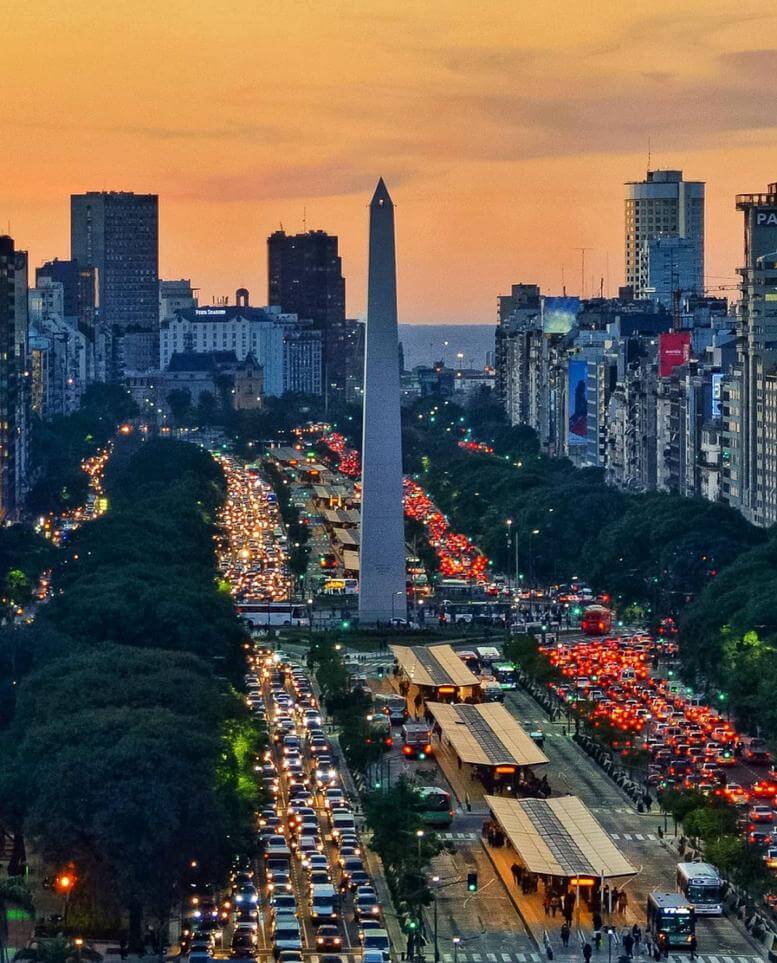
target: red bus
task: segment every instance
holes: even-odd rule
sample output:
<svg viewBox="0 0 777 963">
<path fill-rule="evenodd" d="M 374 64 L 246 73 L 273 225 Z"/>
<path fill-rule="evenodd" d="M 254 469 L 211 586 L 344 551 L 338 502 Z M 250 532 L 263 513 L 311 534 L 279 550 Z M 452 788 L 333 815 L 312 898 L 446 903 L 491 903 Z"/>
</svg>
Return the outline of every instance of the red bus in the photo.
<svg viewBox="0 0 777 963">
<path fill-rule="evenodd" d="M 581 619 L 581 629 L 584 634 L 591 636 L 600 636 L 608 634 L 612 628 L 612 612 L 603 606 L 597 605 L 591 605 L 586 608 L 583 613 Z"/>
</svg>

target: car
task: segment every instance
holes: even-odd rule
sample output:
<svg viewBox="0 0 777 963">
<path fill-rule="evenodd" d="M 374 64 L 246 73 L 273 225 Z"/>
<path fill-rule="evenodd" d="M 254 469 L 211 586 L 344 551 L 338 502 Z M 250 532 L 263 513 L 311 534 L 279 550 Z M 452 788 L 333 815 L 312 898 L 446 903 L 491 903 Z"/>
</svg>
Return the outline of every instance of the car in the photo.
<svg viewBox="0 0 777 963">
<path fill-rule="evenodd" d="M 342 789 L 336 787 L 325 789 L 324 798 L 325 806 L 330 809 L 336 807 L 345 805 L 345 797 Z"/>
<path fill-rule="evenodd" d="M 298 915 L 297 903 L 295 895 L 281 890 L 273 891 L 269 899 L 270 910 L 272 915 Z"/>
<path fill-rule="evenodd" d="M 364 950 L 363 963 L 367 960 L 367 951 L 376 951 L 381 953 L 384 963 L 388 963 L 390 959 L 390 944 L 387 931 L 384 929 L 366 930 L 363 942 Z"/>
<path fill-rule="evenodd" d="M 313 887 L 320 885 L 329 885 L 332 881 L 331 876 L 328 870 L 321 870 L 317 869 L 308 873 L 308 885 L 312 892 Z"/>
<path fill-rule="evenodd" d="M 315 941 L 317 950 L 336 950 L 342 946 L 342 939 L 337 926 L 329 924 L 323 924 L 318 927 L 316 931 Z"/>
<path fill-rule="evenodd" d="M 374 918 L 379 916 L 380 912 L 380 906 L 376 894 L 365 894 L 359 895 L 357 891 L 354 901 L 354 914 L 357 921 L 361 921 L 367 918 Z"/>
<path fill-rule="evenodd" d="M 198 949 L 192 949 L 189 954 L 189 963 L 211 963 L 211 957 L 209 951 Z"/>
<path fill-rule="evenodd" d="M 748 814 L 748 819 L 754 823 L 772 823 L 774 820 L 774 814 L 771 806 L 763 804 L 756 804 L 749 809 Z"/>
<path fill-rule="evenodd" d="M 303 862 L 304 867 L 310 872 L 319 871 L 328 871 L 329 862 L 325 854 L 321 853 L 313 853 Z"/>
<path fill-rule="evenodd" d="M 278 963 L 303 963 L 303 958 L 301 952 L 294 950 L 284 950 L 277 954 Z"/>
<path fill-rule="evenodd" d="M 258 893 L 255 887 L 249 884 L 240 888 L 234 896 L 234 899 L 237 904 L 249 903 L 256 904 L 258 901 Z"/>
<path fill-rule="evenodd" d="M 235 933 L 242 932 L 256 933 L 258 930 L 258 918 L 245 920 L 240 920 L 236 922 Z"/>
<path fill-rule="evenodd" d="M 242 904 L 235 909 L 235 922 L 238 924 L 242 922 L 250 922 L 258 919 L 258 911 L 256 905 L 248 903 L 250 904 Z"/>
<path fill-rule="evenodd" d="M 273 920 L 272 930 L 273 952 L 277 959 L 283 950 L 295 950 L 300 951 L 302 947 L 302 940 L 300 924 L 295 916 L 277 916 Z"/>
</svg>

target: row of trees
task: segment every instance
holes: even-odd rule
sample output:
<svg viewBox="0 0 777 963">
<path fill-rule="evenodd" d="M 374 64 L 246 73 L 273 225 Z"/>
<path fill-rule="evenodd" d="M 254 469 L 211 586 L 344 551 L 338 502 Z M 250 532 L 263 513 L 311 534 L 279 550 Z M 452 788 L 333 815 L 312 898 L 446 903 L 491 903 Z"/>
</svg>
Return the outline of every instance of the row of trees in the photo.
<svg viewBox="0 0 777 963">
<path fill-rule="evenodd" d="M 27 498 L 27 508 L 32 514 L 41 515 L 50 512 L 60 513 L 83 504 L 88 490 L 88 478 L 81 469 L 81 461 L 93 455 L 112 438 L 119 423 L 136 415 L 137 407 L 126 389 L 118 385 L 94 383 L 85 390 L 79 410 L 71 414 L 47 420 L 35 418 L 32 424 L 30 453 L 32 478 L 35 479 Z"/>
<path fill-rule="evenodd" d="M 0 650 L 16 653 L 15 704 L 7 706 L 0 738 L 0 818 L 31 844 L 53 873 L 69 865 L 76 878 L 67 922 L 90 933 L 113 932 L 128 914 L 131 943 L 140 944 L 144 916 L 163 926 L 192 860 L 205 878 L 219 879 L 235 851 L 251 851 L 257 794 L 253 768 L 264 741 L 230 682 L 241 672 L 245 640 L 228 595 L 217 583 L 213 546 L 221 536 L 213 519 L 227 491 L 222 472 L 209 454 L 178 441 L 148 441 L 107 473 L 106 488 L 111 508 L 107 515 L 83 527 L 62 551 L 53 575 L 57 593 L 31 626 L 6 630 Z"/>
</svg>

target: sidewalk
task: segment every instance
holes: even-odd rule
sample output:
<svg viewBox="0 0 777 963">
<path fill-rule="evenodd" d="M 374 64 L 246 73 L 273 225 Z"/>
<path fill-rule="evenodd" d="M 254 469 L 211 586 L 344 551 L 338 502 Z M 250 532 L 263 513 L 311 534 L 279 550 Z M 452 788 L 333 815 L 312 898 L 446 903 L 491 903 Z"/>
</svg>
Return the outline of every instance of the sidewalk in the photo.
<svg viewBox="0 0 777 963">
<path fill-rule="evenodd" d="M 462 810 L 466 809 L 467 799 L 471 806 L 471 812 L 484 815 L 488 814 L 488 808 L 484 800 L 485 791 L 481 782 L 472 778 L 464 768 L 460 768 L 456 757 L 452 749 L 443 742 L 440 736 L 436 735 L 433 738 L 434 755 L 438 765 L 441 770 Z"/>
</svg>

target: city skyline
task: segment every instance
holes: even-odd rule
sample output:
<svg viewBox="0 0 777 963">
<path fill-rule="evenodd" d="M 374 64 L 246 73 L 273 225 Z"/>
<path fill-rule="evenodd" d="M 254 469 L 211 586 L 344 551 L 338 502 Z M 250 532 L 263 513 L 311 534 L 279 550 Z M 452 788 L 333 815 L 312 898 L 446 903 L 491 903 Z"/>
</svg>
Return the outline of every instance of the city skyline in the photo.
<svg viewBox="0 0 777 963">
<path fill-rule="evenodd" d="M 676 168 L 707 184 L 707 277 L 710 284 L 732 283 L 741 257 L 741 231 L 733 196 L 773 180 L 774 122 L 762 90 L 775 68 L 775 27 L 756 5 L 683 2 L 661 17 L 646 3 L 627 9 L 605 0 L 553 23 L 527 4 L 491 3 L 486 13 L 448 4 L 398 12 L 386 4 L 325 6 L 317 3 L 295 11 L 271 5 L 260 12 L 238 0 L 229 19 L 208 5 L 180 7 L 176 34 L 158 34 L 152 6 L 138 3 L 131 19 L 114 10 L 94 22 L 87 4 L 76 3 L 63 21 L 44 0 L 10 13 L 8 48 L 0 72 L 7 95 L 0 116 L 2 140 L 15 146 L 1 158 L 0 219 L 34 263 L 68 255 L 68 206 L 71 193 L 107 189 L 160 194 L 160 276 L 194 278 L 205 304 L 244 285 L 258 304 L 266 287 L 264 244 L 281 222 L 288 233 L 317 227 L 339 236 L 351 316 L 364 316 L 367 271 L 361 230 L 362 200 L 381 171 L 394 184 L 398 223 L 409 242 L 398 280 L 400 319 L 405 322 L 494 323 L 497 292 L 516 279 L 538 282 L 544 291 L 561 291 L 581 293 L 580 247 L 586 247 L 585 294 L 598 290 L 601 277 L 612 295 L 623 280 L 623 183 L 644 177 L 651 142 L 651 168 Z M 123 57 L 107 56 L 111 37 L 121 33 Z M 277 77 L 277 50 L 282 49 L 286 76 Z M 32 52 L 46 49 L 44 62 Z"/>
</svg>

